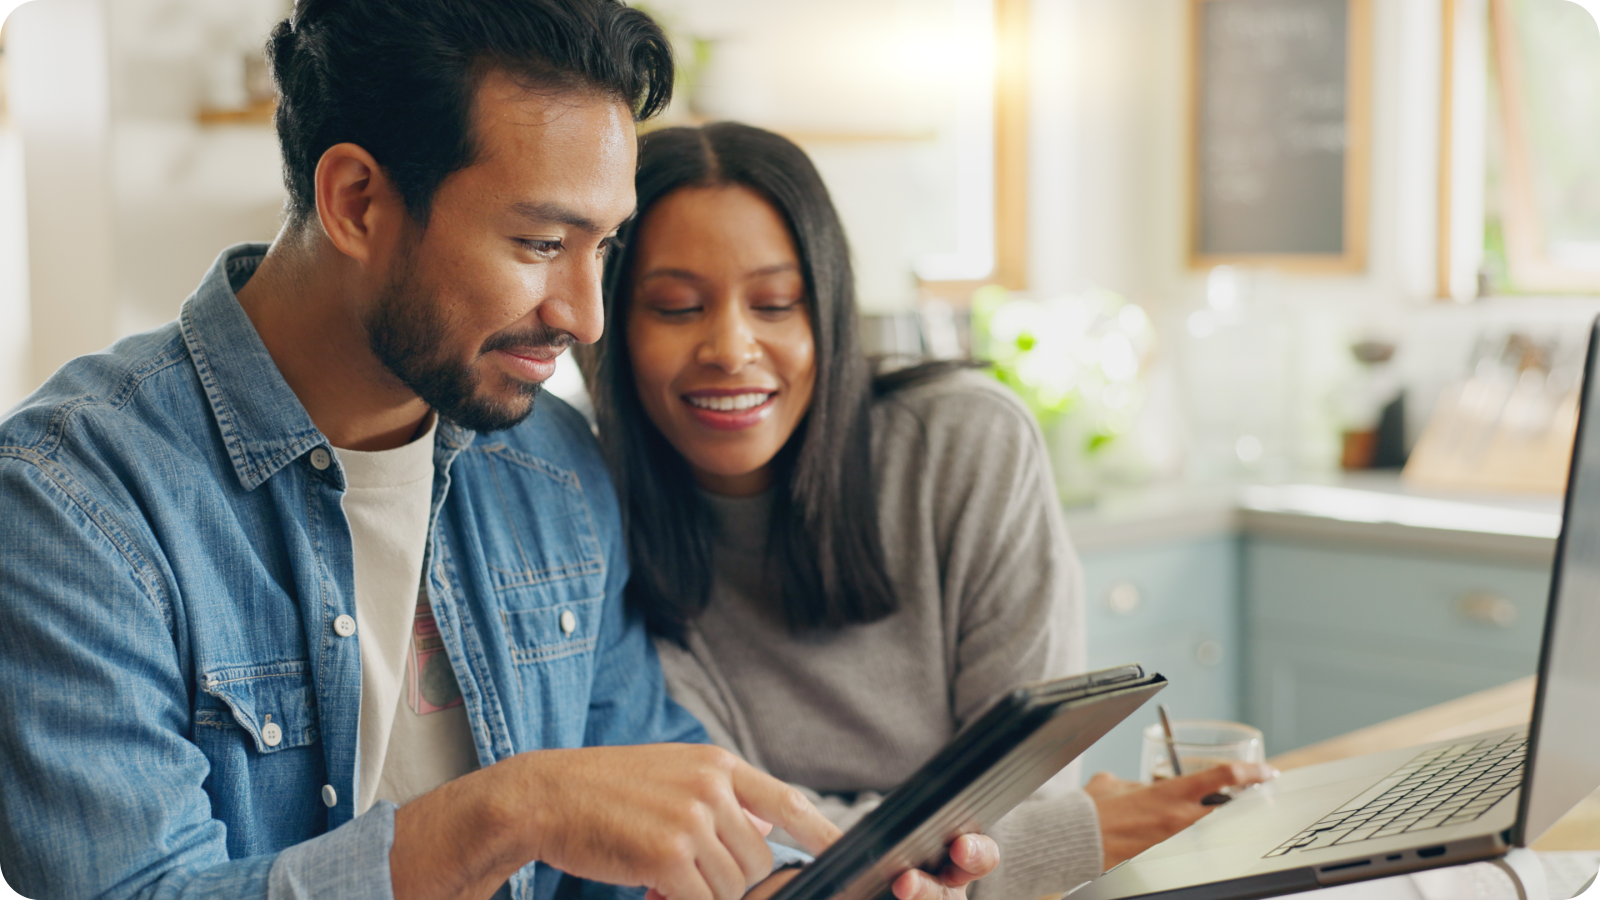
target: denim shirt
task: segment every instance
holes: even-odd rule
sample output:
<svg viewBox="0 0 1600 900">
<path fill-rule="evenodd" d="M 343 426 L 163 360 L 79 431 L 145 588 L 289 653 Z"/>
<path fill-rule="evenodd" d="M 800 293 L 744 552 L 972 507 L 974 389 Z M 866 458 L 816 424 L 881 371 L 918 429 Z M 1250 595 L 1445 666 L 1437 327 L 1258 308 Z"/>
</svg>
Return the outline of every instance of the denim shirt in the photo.
<svg viewBox="0 0 1600 900">
<path fill-rule="evenodd" d="M 243 245 L 224 251 L 174 323 L 70 362 L 0 423 L 0 868 L 14 888 L 29 897 L 388 897 L 395 807 L 384 801 L 356 817 L 361 635 L 340 636 L 334 620 L 355 613 L 351 535 L 340 501 L 346 484 L 336 455 L 280 374 L 234 295 L 260 264 L 265 245 Z M 640 619 L 625 611 L 626 551 L 614 495 L 586 422 L 560 400 L 544 395 L 527 421 L 504 432 L 482 435 L 440 422 L 424 580 L 461 691 L 482 767 L 530 749 L 705 740 L 700 724 L 669 699 Z M 507 885 L 515 900 L 553 898 L 562 873 L 533 862 Z M 584 897 L 635 896 L 638 890 L 573 884 Z M 560 619 L 569 611 L 577 625 L 567 634 Z"/>
</svg>

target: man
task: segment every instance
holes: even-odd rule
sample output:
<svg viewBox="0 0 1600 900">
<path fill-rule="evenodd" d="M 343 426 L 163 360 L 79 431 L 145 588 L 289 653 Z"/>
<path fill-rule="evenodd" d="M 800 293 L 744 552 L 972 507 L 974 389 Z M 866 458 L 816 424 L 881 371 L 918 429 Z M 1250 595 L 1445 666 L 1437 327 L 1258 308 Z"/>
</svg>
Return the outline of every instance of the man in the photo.
<svg viewBox="0 0 1600 900">
<path fill-rule="evenodd" d="M 699 725 L 669 700 L 639 622 L 621 607 L 627 567 L 617 508 L 585 423 L 559 400 L 534 398 L 564 347 L 600 336 L 599 264 L 612 234 L 633 211 L 634 122 L 663 108 L 674 76 L 665 38 L 649 18 L 612 0 L 304 0 L 268 47 L 281 98 L 277 122 L 291 201 L 277 241 L 226 250 L 173 324 L 69 363 L 0 425 L 0 867 L 27 897 L 325 896 L 390 898 L 609 896 L 632 884 L 661 897 L 725 900 L 780 884 L 762 828 L 777 823 L 815 851 L 837 834 L 795 791 L 708 746 Z M 949 896 L 996 863 L 992 841 L 961 838 L 941 879 L 908 871 L 895 886 L 901 898 Z"/>
</svg>

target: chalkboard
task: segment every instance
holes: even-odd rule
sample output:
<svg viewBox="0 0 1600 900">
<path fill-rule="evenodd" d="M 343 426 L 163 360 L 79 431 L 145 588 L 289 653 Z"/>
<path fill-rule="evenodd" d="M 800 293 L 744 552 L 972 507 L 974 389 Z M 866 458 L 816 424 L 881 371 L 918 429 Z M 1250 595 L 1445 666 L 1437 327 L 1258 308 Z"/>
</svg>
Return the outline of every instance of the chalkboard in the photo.
<svg viewBox="0 0 1600 900">
<path fill-rule="evenodd" d="M 1193 218 L 1190 261 L 1199 268 L 1234 262 L 1304 270 L 1355 271 L 1365 267 L 1369 0 L 1194 0 Z"/>
</svg>

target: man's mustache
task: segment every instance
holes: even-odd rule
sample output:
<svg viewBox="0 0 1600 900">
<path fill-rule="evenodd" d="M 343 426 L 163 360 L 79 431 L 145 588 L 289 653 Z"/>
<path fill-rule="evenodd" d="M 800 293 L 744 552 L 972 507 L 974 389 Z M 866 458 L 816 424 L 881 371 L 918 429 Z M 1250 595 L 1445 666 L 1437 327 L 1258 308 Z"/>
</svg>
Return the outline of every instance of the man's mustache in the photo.
<svg viewBox="0 0 1600 900">
<path fill-rule="evenodd" d="M 480 356 L 496 351 L 504 351 L 520 355 L 528 355 L 541 351 L 549 352 L 553 351 L 558 352 L 576 343 L 574 336 L 563 330 L 543 326 L 527 331 L 502 333 L 491 336 L 480 348 Z"/>
</svg>

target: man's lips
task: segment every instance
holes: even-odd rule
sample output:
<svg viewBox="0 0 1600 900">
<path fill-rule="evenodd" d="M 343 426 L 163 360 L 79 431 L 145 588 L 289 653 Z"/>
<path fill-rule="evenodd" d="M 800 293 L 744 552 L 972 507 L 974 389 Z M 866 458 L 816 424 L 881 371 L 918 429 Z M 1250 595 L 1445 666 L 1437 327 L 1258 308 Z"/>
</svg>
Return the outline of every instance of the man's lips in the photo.
<svg viewBox="0 0 1600 900">
<path fill-rule="evenodd" d="M 553 375 L 556 367 L 556 360 L 565 348 L 559 348 L 516 349 L 518 350 L 500 349 L 491 351 L 514 376 L 526 381 L 535 382 L 544 382 Z"/>
</svg>

